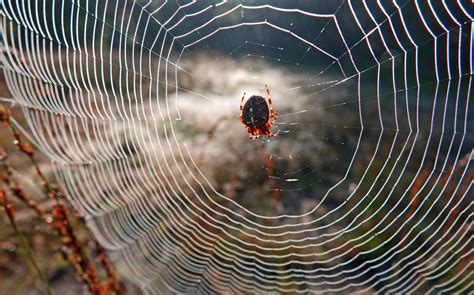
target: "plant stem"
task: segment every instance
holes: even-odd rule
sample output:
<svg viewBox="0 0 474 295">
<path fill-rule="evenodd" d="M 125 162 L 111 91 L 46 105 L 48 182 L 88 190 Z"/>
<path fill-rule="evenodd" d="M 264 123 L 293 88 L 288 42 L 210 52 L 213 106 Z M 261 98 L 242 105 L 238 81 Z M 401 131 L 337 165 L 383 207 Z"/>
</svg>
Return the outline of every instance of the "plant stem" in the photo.
<svg viewBox="0 0 474 295">
<path fill-rule="evenodd" d="M 10 212 L 14 212 L 6 207 L 10 204 L 4 203 L 6 214 L 9 220 L 18 241 L 20 246 L 23 250 L 26 258 L 31 265 L 35 271 L 38 277 L 43 283 L 46 294 L 53 294 L 52 290 L 49 285 L 48 281 L 45 275 L 41 269 L 38 265 L 35 259 L 31 248 L 28 242 L 16 224 L 13 214 L 10 214 Z M 0 192 L 1 193 L 5 194 L 4 192 Z"/>
</svg>

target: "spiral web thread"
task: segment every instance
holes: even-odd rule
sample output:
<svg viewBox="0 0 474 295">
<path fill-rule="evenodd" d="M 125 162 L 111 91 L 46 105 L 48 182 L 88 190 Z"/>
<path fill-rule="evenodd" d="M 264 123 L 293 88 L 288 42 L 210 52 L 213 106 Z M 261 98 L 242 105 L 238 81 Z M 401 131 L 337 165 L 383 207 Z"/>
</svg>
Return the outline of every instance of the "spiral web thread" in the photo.
<svg viewBox="0 0 474 295">
<path fill-rule="evenodd" d="M 56 176 L 70 196 L 72 204 L 87 218 L 88 224 L 98 239 L 109 251 L 122 275 L 151 293 L 172 292 L 322 292 L 372 291 L 406 293 L 421 291 L 433 293 L 473 292 L 472 195 L 472 97 L 473 47 L 472 4 L 467 1 L 417 1 L 375 2 L 344 1 L 335 5 L 305 5 L 304 1 L 239 2 L 177 1 L 4 1 L 2 5 L 2 61 L 6 80 L 15 102 L 21 106 L 29 127 L 25 134 L 54 162 Z M 238 60 L 253 58 L 299 67 L 313 59 L 319 60 L 312 70 L 319 83 L 298 85 L 296 89 L 311 88 L 309 99 L 350 83 L 356 83 L 357 94 L 343 101 L 280 113 L 280 129 L 298 122 L 298 114 L 329 108 L 335 111 L 350 104 L 361 125 L 344 126 L 361 131 L 355 149 L 340 180 L 323 195 L 311 210 L 298 214 L 263 215 L 255 212 L 214 189 L 192 154 L 193 146 L 177 133 L 177 123 L 187 119 L 180 111 L 180 96 L 184 93 L 209 99 L 206 94 L 179 85 L 180 77 L 185 76 L 198 83 L 201 78 L 181 64 L 184 59 L 199 59 L 199 49 L 212 49 L 215 38 L 232 47 L 223 55 Z M 367 130 L 375 130 L 377 140 L 370 143 L 373 149 L 360 177 L 354 177 L 351 170 L 364 155 L 360 148 Z M 233 33 L 249 29 L 278 35 L 291 41 L 285 47 L 251 35 L 240 40 Z M 339 187 L 351 183 L 352 187 L 340 204 L 322 213 L 321 209 Z M 299 24 L 302 20 L 319 23 L 308 37 Z M 366 101 L 376 103 L 376 117 L 367 119 Z M 294 88 L 273 90 L 275 97 Z M 430 115 L 426 120 L 420 117 L 421 108 Z M 337 46 L 326 46 L 329 35 Z M 389 150 L 382 151 L 382 142 L 389 142 Z M 390 109 L 381 106 L 388 102 L 396 106 Z M 416 151 L 421 151 L 421 157 L 415 158 Z M 427 107 L 420 102 L 428 99 Z"/>
</svg>

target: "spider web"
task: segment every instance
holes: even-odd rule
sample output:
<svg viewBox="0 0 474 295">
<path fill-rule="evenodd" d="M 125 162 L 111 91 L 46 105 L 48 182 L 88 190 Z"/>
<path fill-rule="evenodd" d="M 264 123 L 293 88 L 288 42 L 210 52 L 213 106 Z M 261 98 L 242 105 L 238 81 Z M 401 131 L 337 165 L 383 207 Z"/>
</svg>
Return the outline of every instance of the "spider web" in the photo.
<svg viewBox="0 0 474 295">
<path fill-rule="evenodd" d="M 467 1 L 430 2 L 418 1 L 375 2 L 343 1 L 199 1 L 84 1 L 2 1 L 2 61 L 8 87 L 23 111 L 29 127 L 27 135 L 52 160 L 57 178 L 100 242 L 107 248 L 121 274 L 148 292 L 246 293 L 251 292 L 325 293 L 329 292 L 466 293 L 473 291 L 472 260 L 472 128 L 471 85 L 473 69 L 472 4 Z M 249 140 L 237 114 L 242 93 L 265 95 L 264 85 L 268 83 L 278 118 L 272 130 L 278 137 L 256 141 Z"/>
</svg>

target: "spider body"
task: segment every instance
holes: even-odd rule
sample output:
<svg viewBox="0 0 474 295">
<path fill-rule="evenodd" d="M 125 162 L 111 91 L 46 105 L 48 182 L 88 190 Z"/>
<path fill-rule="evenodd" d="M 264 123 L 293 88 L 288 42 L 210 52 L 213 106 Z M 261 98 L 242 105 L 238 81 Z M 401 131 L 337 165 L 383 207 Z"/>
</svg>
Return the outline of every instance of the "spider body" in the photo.
<svg viewBox="0 0 474 295">
<path fill-rule="evenodd" d="M 258 129 L 265 129 L 265 126 L 268 121 L 270 112 L 266 100 L 261 96 L 254 95 L 249 98 L 244 105 L 243 109 L 242 114 L 243 123 L 249 128 Z"/>
<path fill-rule="evenodd" d="M 276 136 L 270 132 L 270 128 L 272 127 L 276 120 L 276 116 L 273 110 L 272 103 L 269 90 L 266 84 L 265 88 L 268 95 L 268 101 L 263 97 L 258 95 L 254 95 L 249 98 L 244 105 L 245 96 L 245 92 L 242 98 L 240 108 L 240 120 L 243 125 L 247 128 L 250 138 L 256 139 L 263 135 L 269 137 Z"/>
</svg>

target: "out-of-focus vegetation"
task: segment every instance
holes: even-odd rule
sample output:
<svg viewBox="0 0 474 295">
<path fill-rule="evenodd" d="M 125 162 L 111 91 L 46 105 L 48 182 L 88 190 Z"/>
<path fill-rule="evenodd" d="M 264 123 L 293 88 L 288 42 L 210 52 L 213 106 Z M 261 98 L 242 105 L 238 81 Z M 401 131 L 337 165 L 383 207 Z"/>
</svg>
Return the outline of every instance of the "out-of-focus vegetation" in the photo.
<svg viewBox="0 0 474 295">
<path fill-rule="evenodd" d="M 82 294 L 85 290 L 91 294 L 122 294 L 125 290 L 117 280 L 114 268 L 108 259 L 105 251 L 97 242 L 88 230 L 82 217 L 69 206 L 66 196 L 50 175 L 50 163 L 28 143 L 17 128 L 15 117 L 22 118 L 15 105 L 7 106 L 8 91 L 4 88 L 5 82 L 1 80 L 1 95 L 4 100 L 0 105 L 0 224 L 0 249 L 0 287 L 5 294 L 28 294 L 32 293 L 49 294 Z M 13 115 L 11 106 L 17 115 Z"/>
</svg>

